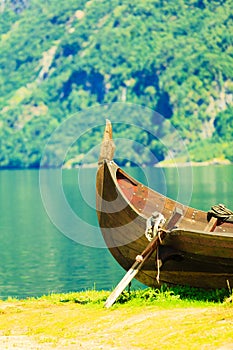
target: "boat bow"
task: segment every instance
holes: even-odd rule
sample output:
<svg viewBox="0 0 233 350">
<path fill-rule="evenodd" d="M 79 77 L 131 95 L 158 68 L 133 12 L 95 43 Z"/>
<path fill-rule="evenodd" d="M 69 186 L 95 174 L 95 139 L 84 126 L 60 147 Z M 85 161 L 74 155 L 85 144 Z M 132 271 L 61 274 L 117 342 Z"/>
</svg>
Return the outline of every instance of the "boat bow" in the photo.
<svg viewBox="0 0 233 350">
<path fill-rule="evenodd" d="M 136 276 L 138 280 L 146 285 L 155 287 L 159 285 L 157 281 L 158 265 L 160 269 L 160 279 L 161 283 L 189 285 L 194 287 L 215 288 L 226 288 L 227 279 L 233 286 L 233 223 L 225 222 L 217 218 L 208 221 L 206 212 L 186 206 L 162 195 L 146 186 L 130 176 L 113 161 L 115 147 L 112 137 L 112 129 L 110 121 L 107 121 L 100 153 L 96 182 L 96 190 L 97 196 L 96 201 L 99 224 L 107 246 L 114 257 L 126 271 L 132 266 L 137 255 L 141 254 L 149 244 L 145 234 L 148 221 L 155 211 L 165 217 L 166 223 L 175 221 L 169 228 L 169 232 L 156 250 L 150 256 Z M 174 219 L 175 212 L 183 212 Z"/>
</svg>

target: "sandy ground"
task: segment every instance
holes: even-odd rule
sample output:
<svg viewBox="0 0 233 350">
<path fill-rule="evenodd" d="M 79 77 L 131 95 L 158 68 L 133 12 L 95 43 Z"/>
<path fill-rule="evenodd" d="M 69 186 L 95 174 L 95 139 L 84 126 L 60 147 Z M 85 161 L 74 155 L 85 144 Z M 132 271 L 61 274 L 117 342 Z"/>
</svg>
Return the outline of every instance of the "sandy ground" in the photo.
<svg viewBox="0 0 233 350">
<path fill-rule="evenodd" d="M 106 350 L 143 350 L 142 348 L 138 348 L 130 346 L 130 348 L 125 344 L 121 346 L 111 347 L 104 345 L 99 344 L 99 345 L 92 341 L 86 342 L 81 342 L 73 340 L 66 341 L 62 341 L 58 344 L 54 345 L 55 344 L 37 342 L 31 337 L 26 336 L 22 335 L 23 336 L 0 336 L 0 349 L 3 350 L 50 350 L 54 349 L 61 350 L 78 350 L 76 349 L 85 350 L 101 350 L 99 349 Z M 220 350 L 233 350 L 233 343 L 229 344 L 224 344 L 216 349 L 216 347 L 212 348 L 211 345 L 206 349 L 213 350 L 211 349 Z"/>
<path fill-rule="evenodd" d="M 112 323 L 112 315 L 110 314 L 105 315 L 104 319 L 108 321 L 109 325 L 107 329 L 101 328 L 94 334 L 90 335 L 90 339 L 86 341 L 75 339 L 61 339 L 55 342 L 49 342 L 41 336 L 37 338 L 24 335 L 10 335 L 0 336 L 0 349 L 3 350 L 9 349 L 16 350 L 45 350 L 49 349 L 68 350 L 74 350 L 78 349 L 83 350 L 97 350 L 101 349 L 106 350 L 145 350 L 141 347 L 127 346 L 127 338 L 123 337 L 117 340 L 117 345 L 107 345 L 104 340 L 110 337 L 114 337 L 115 332 L 123 329 L 129 325 L 132 327 L 127 335 L 129 337 L 135 337 L 134 330 L 143 326 L 148 321 L 153 323 L 155 319 L 167 317 L 172 321 L 170 322 L 180 323 L 184 320 L 193 316 L 199 316 L 197 315 L 208 313 L 208 308 L 197 309 L 193 308 L 189 308 L 185 309 L 179 309 L 177 313 L 172 310 L 163 310 L 157 311 L 147 310 L 145 313 L 132 316 L 125 319 L 125 321 L 118 322 L 116 317 Z M 218 347 L 214 347 L 210 344 L 200 349 L 203 350 L 233 350 L 233 343 L 226 343 Z M 116 311 L 115 317 L 120 312 L 121 311 Z M 177 328 L 173 330 L 177 333 Z M 166 339 L 160 339 L 164 341 Z"/>
<path fill-rule="evenodd" d="M 0 336 L 0 349 L 3 350 L 48 350 L 52 349 L 63 350 L 78 350 L 76 349 L 85 350 L 101 350 L 99 349 L 106 350 L 140 350 L 142 349 L 133 347 L 128 348 L 126 344 L 119 347 L 115 347 L 98 344 L 96 341 L 81 342 L 77 340 L 61 341 L 57 344 L 38 342 L 32 337 L 21 335 L 23 336 Z"/>
</svg>

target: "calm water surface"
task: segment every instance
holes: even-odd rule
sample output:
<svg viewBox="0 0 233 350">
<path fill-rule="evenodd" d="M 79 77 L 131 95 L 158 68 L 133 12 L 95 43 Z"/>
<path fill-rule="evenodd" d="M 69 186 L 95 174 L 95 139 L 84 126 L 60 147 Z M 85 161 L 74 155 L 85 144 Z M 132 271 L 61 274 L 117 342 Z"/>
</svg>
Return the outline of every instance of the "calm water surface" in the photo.
<svg viewBox="0 0 233 350">
<path fill-rule="evenodd" d="M 36 296 L 56 292 L 78 291 L 91 288 L 102 289 L 110 289 L 116 285 L 124 274 L 124 270 L 119 266 L 106 248 L 99 248 L 95 241 L 84 244 L 77 239 L 73 241 L 53 225 L 42 203 L 39 184 L 39 172 L 31 170 L 22 171 L 0 171 L 0 191 L 1 195 L 0 214 L 0 298 Z M 137 168 L 128 168 L 127 171 L 137 178 L 172 198 L 180 200 L 200 209 L 207 210 L 214 204 L 222 203 L 231 208 L 233 207 L 233 166 L 210 166 L 193 168 L 191 174 L 189 169 L 164 169 L 148 168 L 141 170 Z M 95 177 L 96 169 L 83 169 L 80 177 L 79 170 L 63 170 L 63 187 L 66 198 L 73 211 L 84 221 L 95 227 L 97 240 L 103 245 L 102 238 L 98 225 L 94 208 L 95 200 Z M 80 224 L 76 231 L 81 236 L 88 233 L 88 226 Z M 134 282 L 133 287 L 144 287 L 140 283 Z"/>
</svg>

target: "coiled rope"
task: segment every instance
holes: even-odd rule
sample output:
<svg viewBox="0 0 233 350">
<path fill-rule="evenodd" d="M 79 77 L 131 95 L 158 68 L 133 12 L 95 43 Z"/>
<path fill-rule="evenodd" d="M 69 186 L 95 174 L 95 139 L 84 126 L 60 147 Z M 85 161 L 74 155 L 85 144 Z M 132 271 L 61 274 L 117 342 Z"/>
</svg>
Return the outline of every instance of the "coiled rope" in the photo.
<svg viewBox="0 0 233 350">
<path fill-rule="evenodd" d="M 208 222 L 211 218 L 212 217 L 218 218 L 220 220 L 224 222 L 228 222 L 233 223 L 233 211 L 232 211 L 226 207 L 226 206 L 222 204 L 220 204 L 212 206 L 210 211 L 209 212 L 208 210 L 207 217 Z"/>
</svg>

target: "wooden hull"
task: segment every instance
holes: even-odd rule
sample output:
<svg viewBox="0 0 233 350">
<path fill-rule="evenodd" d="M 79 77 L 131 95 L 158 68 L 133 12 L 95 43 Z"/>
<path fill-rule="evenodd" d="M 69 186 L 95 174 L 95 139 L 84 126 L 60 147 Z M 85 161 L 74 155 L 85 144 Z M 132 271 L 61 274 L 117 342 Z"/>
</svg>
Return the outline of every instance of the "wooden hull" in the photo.
<svg viewBox="0 0 233 350">
<path fill-rule="evenodd" d="M 157 264 L 161 265 L 160 269 L 160 283 L 187 285 L 196 287 L 211 288 L 227 288 L 227 280 L 233 287 L 233 223 L 219 223 L 213 232 L 205 232 L 208 224 L 207 213 L 181 204 L 162 195 L 141 184 L 121 170 L 112 160 L 101 160 L 97 174 L 96 184 L 97 188 L 97 211 L 99 223 L 105 242 L 110 251 L 119 264 L 126 270 L 130 268 L 139 254 L 143 251 L 148 244 L 145 234 L 146 222 L 154 211 L 160 212 L 168 220 L 176 208 L 183 210 L 183 216 L 177 227 L 170 231 L 162 242 L 157 251 L 153 253 L 136 276 L 139 281 L 148 286 L 158 287 L 157 277 L 158 271 Z"/>
</svg>

